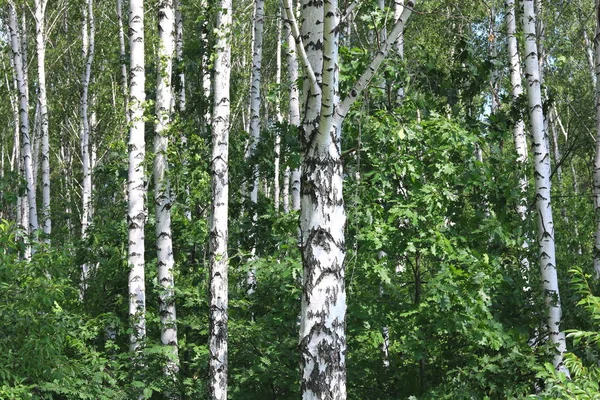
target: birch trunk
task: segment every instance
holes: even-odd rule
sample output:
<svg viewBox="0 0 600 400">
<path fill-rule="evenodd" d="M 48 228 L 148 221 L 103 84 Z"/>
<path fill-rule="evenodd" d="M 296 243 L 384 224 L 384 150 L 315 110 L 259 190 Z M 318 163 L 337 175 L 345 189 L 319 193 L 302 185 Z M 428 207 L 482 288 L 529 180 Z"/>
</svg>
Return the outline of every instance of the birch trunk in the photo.
<svg viewBox="0 0 600 400">
<path fill-rule="evenodd" d="M 228 255 L 227 251 L 228 233 L 228 174 L 230 95 L 231 50 L 230 39 L 232 19 L 232 0 L 220 0 L 217 17 L 214 74 L 214 96 L 212 126 L 211 185 L 212 195 L 209 248 L 210 288 L 209 343 L 209 400 L 227 400 L 227 376 L 228 364 L 227 359 L 228 329 Z"/>
<path fill-rule="evenodd" d="M 45 59 L 46 45 L 45 12 L 46 14 L 47 0 L 35 0 L 36 40 L 36 46 L 38 66 L 38 100 L 40 108 L 41 137 L 42 175 L 42 224 L 46 242 L 49 243 L 49 236 L 51 232 L 50 201 L 50 175 L 49 152 L 49 126 L 46 87 Z"/>
<path fill-rule="evenodd" d="M 402 29 L 400 34 L 394 45 L 395 50 L 402 61 L 404 60 L 404 34 Z M 396 21 L 400 20 L 400 18 L 404 9 L 404 0 L 394 0 L 394 20 Z M 396 95 L 396 103 L 401 104 L 405 95 L 403 86 L 398 88 Z"/>
<path fill-rule="evenodd" d="M 127 61 L 126 56 L 125 37 L 123 25 L 122 6 L 122 0 L 117 0 L 117 13 L 119 36 L 119 46 L 121 65 L 121 83 L 123 95 L 123 101 L 126 119 L 126 121 L 129 125 L 130 119 L 129 120 L 128 104 L 128 92 Z"/>
<path fill-rule="evenodd" d="M 146 334 L 146 328 L 145 311 L 146 307 L 145 288 L 144 229 L 146 217 L 145 199 L 146 195 L 145 188 L 144 166 L 145 148 L 143 110 L 145 99 L 144 15 L 143 0 L 130 0 L 129 26 L 130 66 L 130 90 L 129 105 L 130 125 L 128 187 L 128 263 L 130 268 L 129 279 L 129 313 L 132 330 L 130 338 L 130 349 L 139 356 Z"/>
<path fill-rule="evenodd" d="M 283 120 L 281 112 L 280 95 L 282 60 L 282 25 L 283 11 L 280 6 L 279 11 L 279 17 L 277 21 L 277 30 L 276 34 L 277 39 L 276 56 L 276 84 L 277 92 L 275 100 L 275 112 L 277 121 L 280 127 Z M 277 129 L 276 132 L 274 144 L 274 185 L 273 189 L 274 195 L 274 206 L 276 211 L 278 211 L 280 207 L 280 163 L 281 141 L 280 129 Z"/>
<path fill-rule="evenodd" d="M 9 4 L 9 27 L 14 68 L 16 69 L 17 83 L 19 90 L 19 101 L 21 141 L 22 146 L 21 150 L 22 154 L 23 170 L 27 188 L 27 203 L 28 211 L 27 213 L 29 233 L 35 236 L 39 227 L 36 203 L 36 191 L 33 174 L 32 152 L 30 138 L 28 91 L 26 73 L 26 68 L 23 58 L 22 49 L 24 48 L 18 26 L 18 19 L 16 9 L 12 0 Z"/>
<path fill-rule="evenodd" d="M 286 57 L 287 64 L 288 79 L 290 83 L 289 104 L 289 124 L 294 130 L 299 130 L 300 126 L 300 110 L 298 80 L 298 60 L 296 50 L 296 43 L 291 33 L 291 27 L 286 23 L 287 51 Z M 300 209 L 300 169 L 297 167 L 291 171 L 291 208 L 296 211 Z M 285 191 L 286 195 L 289 192 Z"/>
<path fill-rule="evenodd" d="M 168 163 L 167 156 L 169 131 L 171 124 L 173 109 L 172 70 L 174 51 L 174 19 L 173 0 L 162 0 L 159 5 L 159 29 L 158 70 L 156 96 L 156 118 L 154 142 L 154 196 L 156 219 L 156 235 L 158 278 L 161 289 L 159 296 L 159 312 L 161 324 L 161 343 L 170 348 L 169 360 L 165 368 L 167 375 L 176 374 L 179 368 L 175 302 L 174 297 L 174 261 L 172 243 L 171 216 L 170 210 L 172 205 L 167 175 Z"/>
<path fill-rule="evenodd" d="M 89 102 L 89 87 L 91 79 L 91 72 L 95 49 L 95 25 L 93 13 L 93 0 L 86 0 L 83 12 L 82 37 L 83 38 L 82 57 L 85 61 L 85 67 L 82 78 L 82 92 L 80 106 L 81 125 L 80 138 L 81 157 L 83 170 L 82 191 L 81 236 L 85 241 L 91 217 L 92 171 L 90 152 L 90 137 Z M 90 267 L 87 263 L 82 265 L 82 297 L 87 287 L 87 282 L 89 278 L 90 271 Z"/>
<path fill-rule="evenodd" d="M 595 100 L 596 122 L 595 150 L 596 152 L 594 160 L 593 181 L 593 189 L 596 225 L 594 253 L 594 268 L 596 275 L 596 279 L 600 279 L 600 2 L 596 1 L 595 15 L 596 19 L 596 35 L 594 39 L 595 78 Z"/>
<path fill-rule="evenodd" d="M 560 333 L 561 308 L 556 265 L 553 218 L 551 201 L 550 164 L 550 158 L 547 133 L 544 128 L 544 117 L 541 96 L 540 71 L 536 41 L 536 16 L 534 10 L 534 0 L 523 0 L 523 24 L 525 39 L 525 52 L 527 56 L 525 62 L 525 73 L 528 85 L 527 91 L 533 141 L 532 146 L 534 159 L 536 200 L 538 231 L 539 260 L 547 314 L 546 327 L 549 341 L 556 347 L 557 353 L 552 361 L 554 365 L 558 370 L 568 373 L 563 363 L 563 354 L 566 350 L 564 335 Z"/>
<path fill-rule="evenodd" d="M 185 75 L 183 63 L 183 16 L 181 10 L 180 0 L 174 0 L 175 14 L 175 51 L 176 55 L 179 84 L 178 96 L 177 96 L 179 111 L 185 111 L 186 105 L 185 80 Z"/>
<path fill-rule="evenodd" d="M 292 31 L 298 44 L 298 50 L 303 51 L 302 62 L 308 78 L 305 82 L 306 110 L 301 133 L 303 141 L 302 183 L 300 224 L 301 232 L 300 244 L 303 262 L 303 289 L 299 347 L 301 352 L 301 390 L 303 399 L 346 399 L 345 354 L 346 350 L 345 317 L 346 308 L 344 274 L 345 243 L 344 230 L 346 219 L 342 191 L 343 175 L 341 156 L 341 129 L 344 118 L 352 105 L 371 80 L 403 28 L 404 23 L 412 11 L 413 3 L 409 2 L 405 10 L 371 63 L 343 101 L 339 102 L 338 83 L 339 13 L 337 0 L 325 1 L 323 11 L 318 3 L 310 2 L 303 7 L 303 21 L 310 27 L 303 36 L 298 33 L 289 0 L 285 4 L 287 16 L 292 22 Z M 311 100 L 319 97 L 318 110 L 311 109 Z M 315 60 L 323 62 L 319 74 L 313 65 Z M 320 36 L 313 36 L 312 28 L 321 30 Z M 308 49 L 319 50 L 309 58 Z M 315 119 L 309 118 L 313 111 Z M 320 88 L 318 83 L 322 76 Z"/>
<path fill-rule="evenodd" d="M 510 71 L 511 91 L 513 102 L 522 95 L 523 91 L 522 82 L 522 74 L 516 34 L 515 0 L 506 0 L 506 9 L 507 37 Z M 527 140 L 524 131 L 524 123 L 522 119 L 518 119 L 513 127 L 513 137 L 517 154 L 517 161 L 522 169 L 527 162 L 528 158 Z M 526 176 L 523 172 L 519 179 L 519 188 L 522 195 L 516 210 L 523 221 L 527 218 L 526 194 L 528 185 L 528 181 Z"/>
</svg>

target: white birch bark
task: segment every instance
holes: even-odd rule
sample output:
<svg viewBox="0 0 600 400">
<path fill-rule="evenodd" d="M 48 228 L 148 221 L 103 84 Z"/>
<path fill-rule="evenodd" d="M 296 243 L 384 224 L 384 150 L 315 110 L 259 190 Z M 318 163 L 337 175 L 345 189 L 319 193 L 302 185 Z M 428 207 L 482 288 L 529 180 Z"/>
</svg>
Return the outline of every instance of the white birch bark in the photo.
<svg viewBox="0 0 600 400">
<path fill-rule="evenodd" d="M 527 91 L 533 141 L 532 145 L 535 173 L 535 182 L 537 217 L 539 256 L 540 269 L 547 311 L 546 327 L 549 341 L 556 347 L 557 353 L 552 361 L 554 365 L 558 370 L 568 373 L 563 363 L 563 353 L 567 350 L 564 335 L 560 333 L 561 308 L 556 265 L 553 218 L 551 201 L 550 164 L 550 158 L 547 133 L 544 128 L 544 117 L 541 98 L 540 69 L 536 41 L 536 16 L 534 10 L 534 0 L 522 0 L 523 8 L 523 15 L 522 20 L 525 38 L 525 73 L 527 80 Z"/>
<path fill-rule="evenodd" d="M 9 27 L 13 60 L 13 64 L 16 71 L 17 83 L 19 90 L 19 102 L 21 141 L 22 147 L 21 149 L 24 175 L 27 187 L 27 204 L 28 210 L 27 214 L 29 233 L 35 235 L 39 227 L 36 203 L 36 191 L 33 174 L 32 150 L 30 140 L 29 111 L 26 69 L 23 58 L 22 49 L 25 47 L 21 41 L 21 33 L 19 32 L 17 12 L 14 4 L 11 0 L 9 3 Z"/>
<path fill-rule="evenodd" d="M 173 0 L 162 0 L 159 4 L 158 16 L 159 30 L 158 67 L 156 97 L 156 117 L 154 143 L 154 196 L 156 220 L 155 231 L 156 235 L 158 278 L 161 289 L 159 296 L 159 311 L 161 326 L 161 343 L 170 348 L 169 358 L 165 370 L 168 375 L 176 374 L 179 368 L 175 302 L 174 295 L 174 261 L 172 243 L 171 216 L 170 210 L 172 204 L 167 176 L 168 164 L 167 156 L 169 131 L 173 112 L 173 98 L 172 75 L 174 52 L 174 17 Z"/>
<path fill-rule="evenodd" d="M 128 146 L 129 151 L 128 192 L 128 262 L 130 270 L 129 277 L 129 314 L 132 331 L 130 338 L 130 349 L 138 356 L 146 335 L 146 324 L 145 315 L 146 303 L 145 288 L 144 229 L 146 217 L 145 199 L 146 195 L 145 187 L 144 166 L 145 149 L 143 109 L 145 100 L 145 67 L 144 44 L 144 15 L 143 0 L 130 0 L 129 24 L 130 68 L 130 95 L 129 99 L 130 129 L 130 134 Z"/>
<path fill-rule="evenodd" d="M 395 50 L 400 58 L 400 60 L 404 60 L 404 38 L 403 27 L 394 45 Z M 400 18 L 404 9 L 404 0 L 394 0 L 394 20 L 398 21 Z M 396 102 L 401 104 L 404 97 L 404 87 L 402 86 L 397 89 L 396 95 Z"/>
<path fill-rule="evenodd" d="M 84 240 L 87 236 L 87 232 L 91 218 L 92 171 L 90 152 L 90 137 L 89 100 L 89 87 L 91 80 L 91 73 L 95 52 L 95 24 L 93 12 L 93 0 L 86 0 L 83 10 L 82 36 L 83 40 L 82 47 L 82 57 L 85 62 L 85 67 L 82 78 L 82 91 L 80 105 L 81 126 L 80 135 L 80 145 L 83 175 L 82 185 L 81 234 Z M 90 270 L 90 265 L 86 263 L 82 265 L 82 297 L 87 287 L 87 282 L 89 278 Z"/>
<path fill-rule="evenodd" d="M 280 95 L 281 80 L 282 60 L 282 27 L 283 11 L 280 6 L 279 11 L 279 17 L 277 20 L 277 26 L 276 69 L 276 84 L 277 92 L 275 100 L 275 112 L 277 121 L 280 127 L 283 120 L 281 112 Z M 275 210 L 278 211 L 280 207 L 280 163 L 281 139 L 280 130 L 277 128 L 274 143 L 274 185 L 273 189 L 274 195 L 273 197 Z"/>
<path fill-rule="evenodd" d="M 177 98 L 179 111 L 185 111 L 186 105 L 185 80 L 185 74 L 183 66 L 183 16 L 181 10 L 180 0 L 174 0 L 175 16 L 175 50 L 178 69 L 179 89 Z M 209 77 L 209 86 L 210 84 L 210 75 Z"/>
<path fill-rule="evenodd" d="M 400 19 L 395 25 L 375 57 L 344 100 L 339 102 L 338 83 L 339 13 L 336 0 L 324 1 L 324 10 L 320 12 L 318 3 L 310 2 L 303 9 L 304 22 L 315 21 L 322 33 L 315 43 L 322 43 L 322 53 L 315 59 L 322 60 L 322 75 L 315 71 L 309 57 L 302 57 L 304 69 L 316 77 L 322 77 L 321 85 L 323 89 L 314 120 L 307 119 L 306 113 L 302 132 L 304 144 L 304 157 L 302 165 L 302 183 L 300 223 L 301 231 L 301 248 L 303 263 L 303 289 L 299 348 L 301 352 L 301 390 L 303 399 L 346 399 L 345 354 L 346 350 L 345 317 L 346 308 L 344 274 L 345 243 L 344 230 L 346 219 L 343 196 L 343 174 L 341 158 L 341 130 L 343 121 L 351 106 L 371 80 L 403 28 L 404 23 L 412 11 L 413 3 L 409 2 Z M 293 21 L 293 16 L 286 5 L 287 17 Z M 311 111 L 310 96 L 307 103 L 307 112 Z M 297 43 L 301 43 L 300 36 L 294 33 Z M 310 31 L 301 38 L 311 38 Z M 314 85 L 304 85 L 313 91 Z M 308 48 L 311 42 L 304 42 Z"/>
<path fill-rule="evenodd" d="M 264 0 L 255 0 L 255 8 L 254 19 L 252 68 L 250 92 L 250 137 L 246 151 L 246 161 L 255 155 L 257 145 L 260 138 L 260 105 L 262 58 L 264 15 Z M 250 199 L 255 205 L 258 201 L 259 177 L 258 165 L 254 165 L 251 182 Z"/>
<path fill-rule="evenodd" d="M 49 236 L 51 232 L 50 201 L 50 184 L 49 141 L 49 125 L 47 99 L 45 64 L 46 40 L 45 15 L 46 14 L 47 0 L 35 0 L 36 40 L 36 47 L 38 67 L 38 100 L 40 108 L 41 127 L 42 185 L 42 226 L 46 242 L 49 243 Z"/>
<path fill-rule="evenodd" d="M 227 400 L 227 375 L 228 365 L 227 360 L 228 328 L 228 255 L 227 251 L 228 233 L 228 187 L 229 181 L 228 170 L 230 102 L 231 45 L 230 40 L 232 17 L 232 0 L 220 0 L 218 8 L 216 30 L 217 41 L 215 47 L 213 116 L 212 121 L 211 191 L 212 195 L 209 248 L 210 300 L 209 331 L 209 400 Z"/>
<path fill-rule="evenodd" d="M 287 51 L 286 57 L 287 61 L 287 67 L 288 79 L 290 83 L 289 104 L 289 123 L 291 127 L 296 130 L 300 130 L 300 105 L 299 101 L 300 97 L 298 85 L 298 60 L 296 50 L 296 43 L 291 31 L 292 30 L 289 21 L 286 25 Z M 291 171 L 291 206 L 292 210 L 300 210 L 300 169 L 297 167 Z M 288 191 L 284 190 L 287 196 Z"/>
<path fill-rule="evenodd" d="M 516 34 L 515 0 L 506 0 L 506 9 L 507 39 L 510 71 L 511 91 L 512 97 L 514 102 L 523 93 L 522 80 L 522 74 Z M 518 119 L 513 126 L 513 137 L 517 154 L 517 161 L 522 168 L 526 164 L 528 157 L 527 141 L 524 131 L 524 123 L 522 119 Z M 519 188 L 522 195 L 516 210 L 523 221 L 527 218 L 527 208 L 525 195 L 527 191 L 528 181 L 525 174 L 521 174 L 519 181 Z"/>
<path fill-rule="evenodd" d="M 583 31 L 586 54 L 590 72 L 591 80 L 595 88 L 596 83 L 595 60 L 595 46 L 591 42 L 588 36 L 586 29 L 584 27 Z"/>
<path fill-rule="evenodd" d="M 121 68 L 121 85 L 123 94 L 123 98 L 126 121 L 129 125 L 130 122 L 128 109 L 129 93 L 128 85 L 127 62 L 126 56 L 125 37 L 123 25 L 122 6 L 122 0 L 117 0 L 117 16 L 119 35 L 119 45 Z"/>
<path fill-rule="evenodd" d="M 597 228 L 595 233 L 594 252 L 594 268 L 596 275 L 596 279 L 600 279 L 600 2 L 596 1 L 595 13 L 596 21 L 596 35 L 594 39 L 595 81 L 595 105 L 596 117 L 595 152 L 593 175 L 593 189 L 595 212 L 595 216 Z"/>
</svg>

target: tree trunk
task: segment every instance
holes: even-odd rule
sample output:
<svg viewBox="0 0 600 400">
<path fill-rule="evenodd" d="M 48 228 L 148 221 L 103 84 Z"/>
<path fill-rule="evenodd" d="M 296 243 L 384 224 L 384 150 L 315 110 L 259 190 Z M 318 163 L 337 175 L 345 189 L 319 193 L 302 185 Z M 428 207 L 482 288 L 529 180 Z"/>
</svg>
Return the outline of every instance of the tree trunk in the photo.
<svg viewBox="0 0 600 400">
<path fill-rule="evenodd" d="M 122 8 L 122 0 L 117 0 L 117 14 L 119 34 L 119 45 L 121 65 L 121 83 L 123 94 L 124 107 L 126 119 L 126 121 L 129 125 L 128 98 L 128 85 L 127 62 L 126 55 L 125 38 L 123 25 Z"/>
<path fill-rule="evenodd" d="M 282 58 L 282 28 L 283 10 L 279 6 L 279 17 L 277 20 L 277 30 L 276 35 L 277 39 L 276 52 L 276 85 L 277 91 L 275 99 L 275 109 L 276 119 L 280 127 L 283 120 L 281 112 L 280 95 L 281 80 Z M 274 195 L 274 209 L 279 212 L 280 204 L 280 164 L 281 138 L 280 129 L 276 129 L 275 133 L 274 150 L 274 185 L 273 189 Z"/>
<path fill-rule="evenodd" d="M 128 189 L 128 262 L 130 270 L 129 277 L 129 313 L 132 330 L 130 338 L 130 349 L 139 358 L 146 334 L 146 324 L 145 315 L 146 305 L 145 288 L 144 229 L 146 217 L 145 199 L 146 195 L 144 173 L 145 144 L 144 135 L 145 71 L 144 40 L 144 17 L 143 0 L 130 0 L 129 28 L 130 64 L 130 91 L 129 104 L 130 134 L 128 146 L 129 152 Z"/>
<path fill-rule="evenodd" d="M 595 78 L 595 100 L 596 122 L 595 153 L 593 176 L 593 188 L 596 222 L 597 226 L 595 234 L 594 259 L 594 268 L 596 275 L 596 279 L 600 279 L 600 2 L 596 1 L 595 15 L 596 17 L 596 35 L 594 39 Z"/>
<path fill-rule="evenodd" d="M 217 41 L 215 49 L 214 80 L 214 96 L 212 126 L 211 187 L 212 197 L 209 244 L 210 292 L 209 339 L 209 400 L 227 400 L 227 375 L 228 365 L 227 361 L 228 327 L 228 255 L 227 251 L 228 233 L 228 163 L 229 141 L 230 97 L 231 48 L 230 40 L 232 19 L 232 0 L 221 0 L 218 9 L 216 31 Z"/>
<path fill-rule="evenodd" d="M 410 2 L 373 60 L 343 101 L 339 102 L 338 79 L 339 17 L 337 0 L 326 1 L 322 10 L 319 3 L 310 2 L 302 6 L 303 35 L 299 35 L 289 0 L 285 0 L 286 15 L 292 24 L 292 32 L 302 56 L 303 67 L 306 73 L 305 85 L 306 107 L 301 133 L 303 143 L 302 182 L 300 226 L 301 230 L 300 244 L 303 262 L 303 289 L 299 348 L 301 352 L 301 389 L 303 399 L 346 399 L 345 354 L 346 350 L 345 317 L 346 308 L 344 274 L 345 243 L 344 230 L 346 219 L 343 197 L 343 174 L 341 156 L 341 129 L 343 121 L 353 103 L 371 80 L 403 28 L 404 23 L 412 11 L 413 4 Z M 312 104 L 315 98 L 320 99 L 316 104 Z"/>
<path fill-rule="evenodd" d="M 536 41 L 536 16 L 534 10 L 534 0 L 523 0 L 523 23 L 525 38 L 525 52 L 527 56 L 525 62 L 525 72 L 527 79 L 529 109 L 533 141 L 532 145 L 535 170 L 535 184 L 538 230 L 539 260 L 547 312 L 547 318 L 546 327 L 549 341 L 556 347 L 557 353 L 553 361 L 554 365 L 558 370 L 568 373 L 563 363 L 563 354 L 566 350 L 564 335 L 560 332 L 561 308 L 556 265 L 553 218 L 551 201 L 550 164 L 550 158 L 547 133 L 544 128 L 544 116 L 541 97 L 540 73 Z"/>
<path fill-rule="evenodd" d="M 159 312 L 161 324 L 161 341 L 163 345 L 170 347 L 169 360 L 164 368 L 168 375 L 176 374 L 179 368 L 175 302 L 174 295 L 174 261 L 172 243 L 171 216 L 170 210 L 172 205 L 168 181 L 166 174 L 168 167 L 167 153 L 168 149 L 168 137 L 171 124 L 173 109 L 172 70 L 174 51 L 174 13 L 172 0 L 161 0 L 159 8 L 159 32 L 157 88 L 156 93 L 156 117 L 154 143 L 154 196 L 156 219 L 156 235 L 158 278 L 161 289 L 159 296 Z"/>
<path fill-rule="evenodd" d="M 45 15 L 47 3 L 47 0 L 35 0 L 36 40 L 36 44 L 38 67 L 38 91 L 39 95 L 38 100 L 40 108 L 41 127 L 42 179 L 42 224 L 47 244 L 50 241 L 49 236 L 51 232 L 50 203 L 50 179 L 49 148 L 49 126 L 46 87 L 45 59 L 46 43 Z"/>
<path fill-rule="evenodd" d="M 81 123 L 80 140 L 83 175 L 82 188 L 81 235 L 85 241 L 91 217 L 92 171 L 90 152 L 90 135 L 89 104 L 89 87 L 91 80 L 91 71 L 95 53 L 95 25 L 93 11 L 93 0 L 86 0 L 83 12 L 82 37 L 83 37 L 82 57 L 85 61 L 85 67 L 82 78 L 82 92 L 80 106 Z M 90 270 L 90 265 L 86 263 L 82 265 L 82 297 L 87 287 L 87 282 L 89 278 Z"/>
<path fill-rule="evenodd" d="M 33 174 L 32 152 L 30 138 L 28 91 L 26 73 L 26 67 L 24 63 L 22 51 L 25 46 L 21 41 L 21 35 L 18 27 L 17 14 L 15 6 L 11 1 L 9 4 L 9 27 L 13 59 L 13 63 L 16 71 L 19 94 L 20 126 L 22 141 L 22 158 L 24 174 L 27 189 L 28 223 L 29 233 L 35 236 L 39 227 L 36 203 L 36 191 Z"/>
</svg>

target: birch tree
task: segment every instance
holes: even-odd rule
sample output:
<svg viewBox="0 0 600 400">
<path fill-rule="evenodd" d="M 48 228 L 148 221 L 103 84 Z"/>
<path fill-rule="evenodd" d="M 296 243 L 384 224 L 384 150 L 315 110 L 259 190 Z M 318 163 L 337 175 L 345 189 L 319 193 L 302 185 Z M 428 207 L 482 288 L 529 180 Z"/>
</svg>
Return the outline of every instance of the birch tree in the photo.
<svg viewBox="0 0 600 400">
<path fill-rule="evenodd" d="M 85 66 L 82 78 L 82 88 L 80 106 L 81 125 L 80 134 L 80 144 L 83 175 L 81 200 L 82 198 L 81 219 L 81 230 L 82 240 L 86 238 L 92 212 L 91 207 L 92 183 L 92 168 L 90 150 L 90 136 L 91 130 L 90 126 L 89 105 L 89 87 L 91 80 L 91 74 L 95 51 L 95 24 L 93 12 L 93 0 L 86 0 L 83 10 L 82 37 L 82 57 L 85 63 Z M 86 288 L 90 271 L 90 267 L 87 263 L 82 266 L 82 295 Z"/>
<path fill-rule="evenodd" d="M 595 102 L 596 122 L 595 145 L 595 153 L 593 175 L 593 190 L 595 211 L 596 227 L 594 247 L 594 268 L 596 275 L 596 279 L 600 279 L 600 2 L 596 1 L 595 15 L 596 23 L 596 34 L 594 40 L 595 80 L 594 78 L 595 88 Z"/>
<path fill-rule="evenodd" d="M 117 0 L 117 18 L 119 34 L 119 50 L 121 65 L 121 87 L 123 94 L 125 115 L 126 117 L 126 122 L 129 123 L 128 100 L 128 85 L 127 68 L 127 64 L 125 42 L 125 37 L 123 25 L 122 6 L 122 0 Z"/>
<path fill-rule="evenodd" d="M 522 20 L 525 38 L 525 75 L 527 79 L 527 90 L 532 137 L 532 146 L 534 166 L 537 220 L 540 271 L 541 275 L 547 313 L 546 328 L 549 342 L 555 346 L 557 353 L 552 361 L 556 369 L 569 373 L 563 365 L 563 354 L 566 350 L 565 338 L 560 329 L 561 316 L 562 312 L 558 284 L 554 236 L 554 227 L 551 200 L 551 184 L 550 179 L 551 169 L 548 137 L 544 127 L 544 116 L 541 97 L 540 66 L 538 59 L 536 39 L 536 15 L 534 9 L 534 0 L 523 0 L 523 13 Z"/>
<path fill-rule="evenodd" d="M 159 296 L 159 311 L 161 326 L 161 343 L 171 349 L 166 367 L 167 374 L 178 373 L 178 347 L 176 321 L 176 313 L 174 295 L 174 264 L 171 223 L 171 207 L 172 203 L 167 176 L 168 163 L 167 156 L 169 130 L 171 125 L 173 105 L 172 71 L 174 52 L 174 12 L 172 0 L 162 0 L 159 5 L 159 35 L 158 66 L 156 100 L 156 117 L 154 143 L 154 196 L 156 219 L 156 235 L 158 278 L 161 289 Z"/>
<path fill-rule="evenodd" d="M 9 27 L 13 64 L 16 73 L 19 96 L 21 143 L 22 160 L 23 164 L 24 176 L 26 182 L 28 213 L 27 211 L 29 233 L 35 236 L 39 227 L 36 200 L 36 191 L 33 173 L 32 151 L 30 137 L 29 110 L 28 100 L 29 100 L 26 68 L 23 58 L 23 46 L 21 34 L 19 31 L 17 11 L 14 2 L 9 1 Z"/>
<path fill-rule="evenodd" d="M 213 106 L 212 130 L 211 181 L 211 212 L 209 232 L 210 313 L 209 318 L 209 395 L 210 400 L 227 400 L 227 394 L 228 298 L 228 255 L 227 251 L 228 233 L 228 208 L 229 176 L 228 172 L 229 142 L 230 90 L 231 56 L 230 33 L 232 21 L 232 0 L 220 0 L 217 14 L 213 91 L 214 95 Z"/>
<path fill-rule="evenodd" d="M 46 240 L 49 244 L 49 236 L 51 232 L 50 201 L 50 181 L 49 126 L 47 101 L 45 61 L 46 45 L 46 34 L 45 19 L 47 4 L 47 0 L 35 0 L 36 40 L 36 48 L 38 68 L 38 101 L 40 109 L 41 126 L 42 186 L 42 225 Z"/>
<path fill-rule="evenodd" d="M 145 99 L 144 15 L 143 0 L 130 0 L 129 23 L 130 71 L 129 117 L 131 121 L 129 143 L 129 158 L 128 183 L 127 187 L 128 195 L 128 262 L 130 270 L 129 277 L 129 314 L 132 330 L 130 338 L 130 348 L 134 353 L 139 354 L 146 335 L 146 322 L 145 315 L 146 303 L 145 288 L 144 229 L 146 216 L 145 201 L 145 186 L 144 167 L 145 147 L 143 110 Z"/>
<path fill-rule="evenodd" d="M 409 1 L 381 48 L 345 98 L 340 101 L 338 87 L 339 10 L 337 0 L 325 1 L 321 10 L 320 4 L 312 2 L 302 5 L 303 35 L 299 35 L 289 0 L 285 0 L 287 17 L 292 21 L 292 30 L 302 56 L 303 67 L 306 74 L 304 87 L 307 98 L 302 132 L 303 148 L 301 208 L 300 220 L 301 236 L 300 241 L 303 263 L 303 288 L 299 346 L 301 353 L 301 389 L 303 399 L 346 399 L 346 374 L 345 370 L 346 344 L 345 324 L 346 304 L 344 259 L 345 255 L 345 241 L 344 230 L 346 218 L 343 196 L 343 172 L 341 158 L 341 144 L 342 124 L 350 108 L 373 77 L 402 30 L 407 19 L 411 14 L 414 3 Z M 321 69 L 314 70 L 320 63 Z"/>
</svg>

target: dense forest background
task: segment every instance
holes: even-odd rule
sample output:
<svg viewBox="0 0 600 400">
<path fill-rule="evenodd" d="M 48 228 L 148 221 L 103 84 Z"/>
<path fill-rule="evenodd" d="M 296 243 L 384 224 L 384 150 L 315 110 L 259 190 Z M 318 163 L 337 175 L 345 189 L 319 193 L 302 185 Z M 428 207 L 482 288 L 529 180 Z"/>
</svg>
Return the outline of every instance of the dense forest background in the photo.
<svg viewBox="0 0 600 400">
<path fill-rule="evenodd" d="M 306 180 L 299 175 L 309 169 L 305 125 L 300 126 L 290 105 L 299 103 L 303 119 L 310 110 L 311 82 L 284 9 L 297 10 L 298 24 L 309 26 L 311 1 L 288 5 L 271 0 L 264 2 L 264 17 L 257 19 L 257 2 L 235 1 L 230 11 L 214 0 L 143 1 L 143 82 L 138 80 L 130 38 L 139 32 L 139 1 L 47 0 L 0 0 L 0 399 L 67 399 L 218 398 L 212 389 L 211 264 L 228 261 L 227 391 L 222 399 L 346 398 L 346 393 L 320 396 L 309 391 L 300 362 L 299 332 L 307 316 L 301 300 L 308 289 L 300 216 L 310 205 Z M 346 99 L 382 48 L 390 52 L 344 118 L 340 157 L 346 220 L 338 224 L 345 238 L 341 279 L 346 298 L 343 377 L 349 399 L 407 399 L 600 398 L 600 311 L 598 210 L 600 203 L 600 134 L 598 78 L 600 61 L 599 10 L 592 0 L 535 1 L 535 35 L 527 34 L 523 5 L 493 0 L 424 0 L 417 2 L 342 2 L 338 5 L 339 95 Z M 215 235 L 215 128 L 219 118 L 216 98 L 222 42 L 231 50 L 228 128 L 228 257 L 216 256 L 210 244 Z M 141 334 L 139 312 L 131 312 L 131 228 L 142 227 L 142 273 L 145 334 Z M 539 191 L 535 154 L 548 147 L 554 226 L 545 226 L 538 203 L 551 197 Z M 131 217 L 132 185 L 133 127 L 141 127 L 147 150 L 139 159 L 139 221 Z M 527 39 L 536 43 L 542 103 L 536 106 L 528 99 Z M 517 40 L 522 92 L 516 96 L 509 38 Z M 166 235 L 172 239 L 173 266 L 166 269 L 156 250 Z M 385 42 L 404 6 L 413 8 L 396 41 Z M 515 125 L 524 124 L 529 158 L 515 148 Z M 165 15 L 172 15 L 172 48 L 160 39 Z M 259 92 L 256 79 L 257 23 L 262 20 Z M 544 113 L 543 140 L 536 139 L 533 112 Z M 555 262 L 543 265 L 549 236 L 556 251 Z M 548 315 L 559 308 L 560 333 L 548 325 Z M 547 269 L 556 270 L 558 290 L 548 289 Z M 516 8 L 516 32 L 510 36 L 507 14 Z M 164 230 L 161 211 L 169 210 L 169 233 Z M 316 73 L 325 97 L 327 73 Z M 223 14 L 233 18 L 229 30 L 222 31 Z M 135 97 L 134 89 L 145 88 L 145 101 Z M 156 136 L 169 139 L 164 148 L 157 147 Z M 31 207 L 39 217 L 39 226 L 33 226 Z M 566 334 L 566 351 L 556 340 Z"/>
</svg>

